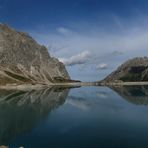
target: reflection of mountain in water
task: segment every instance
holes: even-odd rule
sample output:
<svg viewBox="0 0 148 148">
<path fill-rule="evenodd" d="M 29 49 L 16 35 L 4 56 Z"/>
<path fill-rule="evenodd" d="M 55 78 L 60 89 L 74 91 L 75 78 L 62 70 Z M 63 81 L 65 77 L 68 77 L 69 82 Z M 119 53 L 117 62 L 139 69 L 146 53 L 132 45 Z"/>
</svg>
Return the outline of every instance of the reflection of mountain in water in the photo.
<svg viewBox="0 0 148 148">
<path fill-rule="evenodd" d="M 60 105 L 64 103 L 69 91 L 68 89 L 64 89 L 50 88 L 50 89 L 34 91 L 25 92 L 23 91 L 8 91 L 0 90 L 0 145 L 4 144 L 8 144 L 12 138 L 22 133 L 24 133 L 30 130 L 41 120 L 42 120 L 48 116 L 49 112 Z"/>
<path fill-rule="evenodd" d="M 123 86 L 119 87 L 113 87 L 112 89 L 115 91 L 121 96 L 128 101 L 134 104 L 141 105 L 148 105 L 148 86 Z"/>
</svg>

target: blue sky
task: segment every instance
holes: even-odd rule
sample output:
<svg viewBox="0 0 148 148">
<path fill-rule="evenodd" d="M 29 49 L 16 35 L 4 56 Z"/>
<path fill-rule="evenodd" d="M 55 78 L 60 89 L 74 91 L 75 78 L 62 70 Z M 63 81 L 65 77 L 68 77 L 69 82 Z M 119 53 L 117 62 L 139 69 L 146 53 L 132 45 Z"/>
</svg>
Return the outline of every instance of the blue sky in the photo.
<svg viewBox="0 0 148 148">
<path fill-rule="evenodd" d="M 49 50 L 50 55 L 58 57 L 63 62 L 64 62 L 70 74 L 73 79 L 79 79 L 85 81 L 89 81 L 100 80 L 114 70 L 123 62 L 130 58 L 138 56 L 148 56 L 148 0 L 41 0 L 0 0 L 0 22 L 5 23 L 15 28 L 29 33 L 41 44 L 46 45 Z"/>
</svg>

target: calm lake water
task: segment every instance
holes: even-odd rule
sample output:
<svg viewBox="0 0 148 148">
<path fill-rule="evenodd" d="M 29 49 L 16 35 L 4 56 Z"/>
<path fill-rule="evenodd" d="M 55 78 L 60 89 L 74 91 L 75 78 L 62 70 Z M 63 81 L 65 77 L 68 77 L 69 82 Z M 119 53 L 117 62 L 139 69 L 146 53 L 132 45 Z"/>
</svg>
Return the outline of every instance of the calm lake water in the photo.
<svg viewBox="0 0 148 148">
<path fill-rule="evenodd" d="M 0 90 L 0 145 L 7 145 L 11 148 L 16 148 L 22 146 L 25 148 L 100 148 L 148 148 L 148 87 L 142 86 L 129 86 L 127 87 L 116 88 L 98 87 L 83 87 L 70 89 L 64 88 L 50 88 L 46 90 L 34 91 L 27 92 L 23 91 L 6 91 Z"/>
</svg>

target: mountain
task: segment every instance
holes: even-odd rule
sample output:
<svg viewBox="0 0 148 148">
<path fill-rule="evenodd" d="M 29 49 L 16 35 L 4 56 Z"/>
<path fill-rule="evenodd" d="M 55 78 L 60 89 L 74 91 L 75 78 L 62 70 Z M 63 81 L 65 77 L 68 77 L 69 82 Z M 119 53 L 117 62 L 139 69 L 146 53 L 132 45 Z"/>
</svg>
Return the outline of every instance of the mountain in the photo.
<svg viewBox="0 0 148 148">
<path fill-rule="evenodd" d="M 23 32 L 17 31 L 4 24 L 0 24 L 0 85 L 11 84 L 15 83 L 16 84 L 32 83 L 35 84 L 37 83 L 48 84 L 54 83 L 60 80 L 60 81 L 64 82 L 66 80 L 68 81 L 70 78 L 68 73 L 63 63 L 59 62 L 56 58 L 50 56 L 46 47 L 44 46 L 39 45 L 29 34 Z"/>
<path fill-rule="evenodd" d="M 117 82 L 133 82 L 148 81 L 148 57 L 139 57 L 129 60 L 123 64 L 112 73 L 103 80 L 101 81 L 102 83 Z"/>
</svg>

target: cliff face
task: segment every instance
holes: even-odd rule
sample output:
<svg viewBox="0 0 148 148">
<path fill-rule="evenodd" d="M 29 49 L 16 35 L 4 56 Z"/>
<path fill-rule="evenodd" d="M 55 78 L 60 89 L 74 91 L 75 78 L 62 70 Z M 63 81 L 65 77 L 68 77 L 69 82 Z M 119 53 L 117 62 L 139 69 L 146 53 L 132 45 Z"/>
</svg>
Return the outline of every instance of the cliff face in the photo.
<svg viewBox="0 0 148 148">
<path fill-rule="evenodd" d="M 16 31 L 6 25 L 0 24 L 0 85 L 10 84 L 15 83 L 19 84 L 22 83 L 40 83 L 47 84 L 54 83 L 55 78 L 67 79 L 71 79 L 70 78 L 67 71 L 66 70 L 64 65 L 55 58 L 51 57 L 50 56 L 46 47 L 44 46 L 39 45 L 35 40 L 26 33 Z"/>
<path fill-rule="evenodd" d="M 136 58 L 129 60 L 120 66 L 117 70 L 112 73 L 107 77 L 103 80 L 101 81 L 104 82 L 121 82 L 119 81 L 128 82 L 133 82 L 144 81 L 148 81 L 148 57 L 139 57 L 141 58 Z"/>
</svg>

